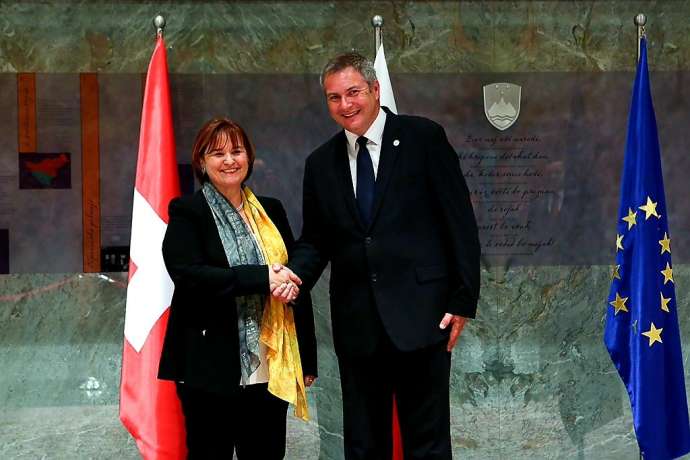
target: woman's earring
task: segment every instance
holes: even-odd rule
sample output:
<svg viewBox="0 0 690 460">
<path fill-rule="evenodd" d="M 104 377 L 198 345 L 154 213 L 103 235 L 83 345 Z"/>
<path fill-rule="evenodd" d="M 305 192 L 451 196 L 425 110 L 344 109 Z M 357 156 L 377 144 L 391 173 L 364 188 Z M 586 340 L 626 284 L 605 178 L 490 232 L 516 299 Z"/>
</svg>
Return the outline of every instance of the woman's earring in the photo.
<svg viewBox="0 0 690 460">
<path fill-rule="evenodd" d="M 201 168 L 202 175 L 205 175 L 206 174 L 206 170 L 205 165 L 202 165 Z"/>
</svg>

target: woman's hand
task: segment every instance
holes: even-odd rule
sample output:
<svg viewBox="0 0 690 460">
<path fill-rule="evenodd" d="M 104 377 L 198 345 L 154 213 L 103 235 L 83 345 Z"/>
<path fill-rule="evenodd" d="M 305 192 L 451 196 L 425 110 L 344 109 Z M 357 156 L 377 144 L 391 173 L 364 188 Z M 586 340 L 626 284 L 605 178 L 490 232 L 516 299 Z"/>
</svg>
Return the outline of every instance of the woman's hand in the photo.
<svg viewBox="0 0 690 460">
<path fill-rule="evenodd" d="M 298 286 L 302 283 L 301 279 L 294 274 L 290 269 L 279 264 L 274 264 L 268 268 L 269 272 L 269 287 L 272 295 L 281 302 L 287 303 L 295 300 L 299 294 L 299 290 Z"/>
</svg>

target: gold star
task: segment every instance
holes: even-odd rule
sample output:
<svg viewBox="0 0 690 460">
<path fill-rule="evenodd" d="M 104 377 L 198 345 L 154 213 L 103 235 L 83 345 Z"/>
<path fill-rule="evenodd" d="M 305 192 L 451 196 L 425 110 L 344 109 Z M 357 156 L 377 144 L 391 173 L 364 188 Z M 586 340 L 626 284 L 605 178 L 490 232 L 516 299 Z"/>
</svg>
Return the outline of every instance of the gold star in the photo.
<svg viewBox="0 0 690 460">
<path fill-rule="evenodd" d="M 615 311 L 615 315 L 616 315 L 621 311 L 628 312 L 628 310 L 625 304 L 625 303 L 628 299 L 628 297 L 621 298 L 617 292 L 615 300 L 610 302 L 610 306 L 611 305 L 614 307 Z"/>
<path fill-rule="evenodd" d="M 671 242 L 670 238 L 668 238 L 667 234 L 665 231 L 664 238 L 665 239 L 659 240 L 659 244 L 661 245 L 661 255 L 663 255 L 665 251 L 666 252 L 671 253 L 670 246 L 670 242 Z"/>
<path fill-rule="evenodd" d="M 667 261 L 666 268 L 663 270 L 659 272 L 662 273 L 664 277 L 664 285 L 669 281 L 673 282 L 674 284 L 673 275 L 673 271 L 668 262 Z"/>
<path fill-rule="evenodd" d="M 620 265 L 615 265 L 613 268 L 612 279 L 621 279 L 620 272 Z"/>
<path fill-rule="evenodd" d="M 656 216 L 654 217 L 660 218 L 660 216 L 657 212 L 656 208 L 657 204 L 657 202 L 652 202 L 651 198 L 648 195 L 647 199 L 647 203 L 644 205 L 638 208 L 646 212 L 645 219 L 646 220 L 647 220 L 652 216 Z"/>
<path fill-rule="evenodd" d="M 617 234 L 616 239 L 616 253 L 619 249 L 622 250 L 624 249 L 622 244 L 623 236 L 624 235 Z"/>
<path fill-rule="evenodd" d="M 664 297 L 662 292 L 660 292 L 660 302 L 661 302 L 660 306 L 661 310 L 665 311 L 666 312 L 670 312 L 669 308 L 668 307 L 668 303 L 670 302 L 671 298 L 666 298 Z"/>
<path fill-rule="evenodd" d="M 641 334 L 649 338 L 649 344 L 650 348 L 655 342 L 663 343 L 661 339 L 661 333 L 663 329 L 664 328 L 661 328 L 657 329 L 654 324 L 652 321 L 650 330 L 646 332 L 644 332 Z"/>
<path fill-rule="evenodd" d="M 627 216 L 622 218 L 622 220 L 628 223 L 628 230 L 630 230 L 635 224 L 636 226 L 636 217 L 637 211 L 633 212 L 631 208 L 629 208 L 629 212 Z"/>
</svg>

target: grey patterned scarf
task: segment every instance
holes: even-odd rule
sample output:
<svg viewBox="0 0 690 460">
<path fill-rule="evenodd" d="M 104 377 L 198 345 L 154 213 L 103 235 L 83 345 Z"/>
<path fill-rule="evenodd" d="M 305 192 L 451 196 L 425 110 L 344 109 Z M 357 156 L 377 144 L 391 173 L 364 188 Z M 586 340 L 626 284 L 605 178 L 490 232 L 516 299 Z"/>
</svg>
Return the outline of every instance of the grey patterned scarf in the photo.
<svg viewBox="0 0 690 460">
<path fill-rule="evenodd" d="M 210 182 L 205 182 L 202 191 L 212 212 L 229 266 L 265 264 L 264 257 L 256 240 L 242 218 L 232 205 L 222 196 Z M 265 297 L 259 294 L 235 297 L 237 310 L 242 381 L 246 385 L 250 376 L 260 365 L 259 349 L 260 323 L 263 312 Z"/>
</svg>

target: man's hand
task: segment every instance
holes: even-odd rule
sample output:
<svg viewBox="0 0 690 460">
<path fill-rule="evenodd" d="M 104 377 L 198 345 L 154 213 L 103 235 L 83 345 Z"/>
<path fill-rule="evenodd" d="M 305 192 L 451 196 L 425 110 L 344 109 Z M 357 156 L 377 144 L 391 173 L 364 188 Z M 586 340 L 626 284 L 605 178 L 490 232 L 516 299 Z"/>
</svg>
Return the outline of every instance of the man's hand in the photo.
<svg viewBox="0 0 690 460">
<path fill-rule="evenodd" d="M 286 267 L 280 264 L 273 264 L 269 269 L 269 287 L 272 295 L 279 301 L 283 303 L 287 303 L 295 300 L 299 294 L 299 290 L 298 286 L 302 284 L 301 279 Z"/>
<path fill-rule="evenodd" d="M 464 327 L 466 322 L 466 318 L 458 315 L 453 315 L 449 313 L 446 313 L 441 321 L 439 325 L 440 329 L 446 329 L 450 323 L 452 326 L 449 339 L 447 346 L 447 351 L 451 352 L 455 345 Z"/>
</svg>

